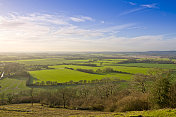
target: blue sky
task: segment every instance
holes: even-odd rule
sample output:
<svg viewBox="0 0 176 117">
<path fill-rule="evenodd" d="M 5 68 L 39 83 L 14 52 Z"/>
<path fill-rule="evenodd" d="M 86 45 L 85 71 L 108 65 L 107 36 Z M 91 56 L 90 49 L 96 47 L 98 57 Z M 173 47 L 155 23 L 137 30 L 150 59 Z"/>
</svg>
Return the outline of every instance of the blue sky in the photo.
<svg viewBox="0 0 176 117">
<path fill-rule="evenodd" d="M 0 51 L 37 51 L 137 51 L 176 50 L 176 10 L 175 6 L 176 2 L 175 0 L 0 0 L 0 45 Z"/>
</svg>

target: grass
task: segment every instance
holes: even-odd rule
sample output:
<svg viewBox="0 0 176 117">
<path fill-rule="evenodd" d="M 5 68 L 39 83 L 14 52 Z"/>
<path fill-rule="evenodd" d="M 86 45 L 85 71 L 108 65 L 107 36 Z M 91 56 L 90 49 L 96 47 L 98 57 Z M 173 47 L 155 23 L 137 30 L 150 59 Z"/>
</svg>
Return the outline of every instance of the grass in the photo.
<svg viewBox="0 0 176 117">
<path fill-rule="evenodd" d="M 102 68 L 100 67 L 96 67 L 86 66 L 72 65 L 58 65 L 54 66 L 48 66 L 51 68 L 60 69 L 66 67 L 77 69 L 78 68 L 87 69 L 91 69 L 95 70 L 99 68 Z"/>
<path fill-rule="evenodd" d="M 58 108 L 49 108 L 45 106 L 41 106 L 40 104 L 34 104 L 33 108 L 31 105 L 32 104 L 11 104 L 13 105 L 8 105 L 0 106 L 0 117 L 19 117 L 23 116 L 32 117 L 57 117 L 55 116 L 61 117 L 65 117 L 72 116 L 70 117 L 89 116 L 98 116 L 105 117 L 110 115 L 112 114 L 107 112 L 103 112 L 87 111 L 73 110 Z"/>
<path fill-rule="evenodd" d="M 176 109 L 160 109 L 158 110 L 141 111 L 133 111 L 129 112 L 131 111 L 123 113 L 120 113 L 112 114 L 116 117 L 120 117 L 124 116 L 122 117 L 126 116 L 127 117 L 132 116 L 137 117 L 137 116 L 152 117 L 176 117 Z"/>
<path fill-rule="evenodd" d="M 29 72 L 32 76 L 36 78 L 40 81 L 56 81 L 60 83 L 67 82 L 71 80 L 75 81 L 76 82 L 81 80 L 85 80 L 89 81 L 92 80 L 101 79 L 107 77 L 116 77 L 120 79 L 129 80 L 131 76 L 132 75 L 126 74 L 124 74 L 114 73 L 102 75 L 96 74 L 91 74 L 78 71 L 72 70 L 61 68 L 59 69 L 43 70 L 35 71 L 31 71 Z"/>
<path fill-rule="evenodd" d="M 159 64 L 145 63 L 130 63 L 126 64 L 117 64 L 121 66 L 134 67 L 138 67 L 151 68 L 157 68 L 170 69 L 176 69 L 176 64 Z"/>
<path fill-rule="evenodd" d="M 91 59 L 81 60 L 66 60 L 63 58 L 48 58 L 46 59 L 36 59 L 20 60 L 14 61 L 17 62 L 22 63 L 28 65 L 54 65 L 48 67 L 53 68 L 55 69 L 43 70 L 33 71 L 29 71 L 29 72 L 33 77 L 38 79 L 39 83 L 41 81 L 57 81 L 58 83 L 62 83 L 71 81 L 77 82 L 81 80 L 85 80 L 89 81 L 99 79 L 97 80 L 107 77 L 115 78 L 114 77 L 124 80 L 130 80 L 132 76 L 131 74 L 133 74 L 141 73 L 145 74 L 150 68 L 154 68 L 158 67 L 159 68 L 172 69 L 176 69 L 176 65 L 174 64 L 159 64 L 139 63 L 120 64 L 116 64 L 120 61 L 127 60 L 125 59 L 106 59 L 93 62 L 90 62 L 90 64 L 96 64 L 99 66 L 97 67 L 86 66 L 72 65 L 56 65 L 58 64 L 67 63 L 71 63 L 88 64 L 87 62 Z M 117 71 L 132 73 L 130 74 L 115 73 L 103 74 L 91 74 L 78 71 L 75 70 L 79 68 L 86 69 L 92 69 L 95 71 L 98 69 L 103 69 L 107 67 L 110 67 Z M 15 90 L 15 87 L 19 87 L 19 89 L 23 88 L 22 84 L 24 84 L 25 80 L 21 81 L 16 80 L 18 79 L 12 79 L 14 80 L 2 81 L 4 82 L 3 85 L 7 84 L 8 85 L 8 82 L 13 83 L 9 85 L 11 86 L 3 86 L 4 87 L 9 87 L 8 92 L 9 90 L 14 88 Z M 65 69 L 64 67 L 67 67 L 74 68 L 74 70 Z M 100 66 L 100 63 L 103 62 L 103 66 Z M 7 90 L 7 88 L 5 89 L 2 88 L 2 93 L 3 91 L 3 90 Z M 35 82 L 38 80 L 34 81 Z"/>
<path fill-rule="evenodd" d="M 143 74 L 148 73 L 146 72 L 150 69 L 149 68 L 145 68 L 133 67 L 119 66 L 106 66 L 98 67 L 84 66 L 70 65 L 58 65 L 56 66 L 50 66 L 50 68 L 60 69 L 61 68 L 67 67 L 77 69 L 77 68 L 88 69 L 93 69 L 95 71 L 98 69 L 103 69 L 107 67 L 110 67 L 114 69 L 115 70 L 125 72 L 134 74 L 139 73 L 145 73 Z"/>
<path fill-rule="evenodd" d="M 139 73 L 146 74 L 149 69 L 150 68 L 145 68 L 133 67 L 119 66 L 108 66 L 111 67 L 115 70 L 129 73 L 135 74 Z"/>
<path fill-rule="evenodd" d="M 66 60 L 63 58 L 49 58 L 45 59 L 28 59 L 22 60 L 6 61 L 0 61 L 1 62 L 15 62 L 28 65 L 53 65 L 65 63 L 85 63 L 91 61 L 91 59 L 79 60 Z M 100 62 L 112 64 L 113 63 L 117 63 L 121 61 L 128 60 L 126 59 L 106 59 L 102 60 L 94 62 L 90 62 L 90 63 L 99 65 L 100 63 Z"/>
<path fill-rule="evenodd" d="M 169 60 L 174 61 L 175 61 L 175 59 L 163 58 L 141 58 L 137 60 L 147 60 L 160 61 L 171 61 Z"/>
<path fill-rule="evenodd" d="M 120 112 L 103 112 L 95 111 L 77 110 L 72 110 L 60 108 L 49 108 L 45 106 L 41 106 L 40 104 L 34 104 L 34 106 L 31 106 L 31 104 L 13 104 L 9 105 L 6 105 L 0 106 L 0 117 L 17 117 L 21 116 L 30 117 L 40 117 L 38 116 L 47 117 L 54 117 L 58 116 L 67 117 L 128 117 L 132 116 L 136 117 L 138 116 L 151 117 L 176 117 L 176 109 L 162 109 L 156 110 L 142 111 L 138 111 Z"/>
<path fill-rule="evenodd" d="M 1 88 L 0 89 L 0 93 L 16 93 L 21 91 L 30 89 L 30 88 L 26 86 L 26 80 L 24 79 L 16 79 L 12 78 L 14 79 L 10 78 L 5 78 L 1 80 L 0 79 L 0 84 Z"/>
<path fill-rule="evenodd" d="M 28 65 L 54 65 L 63 63 L 65 60 L 63 59 L 59 59 L 55 58 L 51 59 L 53 58 L 49 59 L 38 59 L 24 60 L 18 60 L 17 62 Z"/>
<path fill-rule="evenodd" d="M 66 60 L 62 58 L 49 58 L 47 59 L 32 59 L 22 60 L 8 61 L 0 61 L 1 62 L 15 62 L 27 65 L 53 65 L 65 63 L 76 63 L 85 62 L 89 60 Z"/>
<path fill-rule="evenodd" d="M 105 59 L 97 61 L 98 62 L 108 63 L 112 62 L 116 63 L 127 60 L 129 59 Z"/>
<path fill-rule="evenodd" d="M 66 82 L 71 81 L 71 80 L 76 82 L 82 80 L 88 80 L 86 81 L 94 80 L 99 79 L 97 80 L 107 77 L 116 77 L 123 80 L 130 80 L 132 76 L 133 75 L 127 74 L 118 73 L 100 74 L 91 74 L 78 71 L 75 70 L 79 68 L 86 69 L 93 69 L 95 72 L 98 69 L 103 69 L 107 67 L 107 66 L 105 66 L 99 67 L 84 66 L 72 65 L 58 65 L 56 66 L 50 66 L 50 68 L 54 68 L 55 69 L 47 70 L 29 71 L 29 72 L 33 77 L 38 79 L 39 83 L 41 81 L 56 81 L 60 83 L 62 83 Z M 114 70 L 131 73 L 134 74 L 138 73 L 142 73 L 146 74 L 149 69 L 150 68 L 141 68 L 135 67 L 117 66 L 108 66 L 109 67 L 113 68 Z M 73 70 L 65 69 L 64 67 L 67 67 L 75 69 Z"/>
<path fill-rule="evenodd" d="M 97 64 L 99 67 L 101 62 L 103 66 L 104 64 L 105 66 L 109 65 L 113 65 L 118 63 L 119 62 L 127 60 L 128 59 L 105 59 L 103 60 L 96 61 L 91 63 L 96 64 Z"/>
</svg>

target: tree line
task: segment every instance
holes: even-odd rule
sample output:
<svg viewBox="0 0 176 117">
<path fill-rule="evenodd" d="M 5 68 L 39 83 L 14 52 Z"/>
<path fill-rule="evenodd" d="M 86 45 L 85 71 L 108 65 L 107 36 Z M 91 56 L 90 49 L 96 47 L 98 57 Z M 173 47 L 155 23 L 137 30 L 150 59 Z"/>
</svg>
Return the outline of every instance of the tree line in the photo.
<svg viewBox="0 0 176 117">
<path fill-rule="evenodd" d="M 75 81 L 71 80 L 67 82 L 59 83 L 56 81 L 35 81 L 37 82 L 30 81 L 30 78 L 27 80 L 26 85 L 29 86 L 40 86 L 38 87 L 42 86 L 40 87 L 45 86 L 66 86 L 81 85 L 86 85 L 90 84 L 91 85 L 98 84 L 111 83 L 115 83 L 126 82 L 126 80 L 121 80 L 115 77 L 106 78 L 106 77 L 102 79 L 88 80 L 83 80 Z M 32 77 L 32 76 L 29 75 L 29 77 Z"/>
</svg>

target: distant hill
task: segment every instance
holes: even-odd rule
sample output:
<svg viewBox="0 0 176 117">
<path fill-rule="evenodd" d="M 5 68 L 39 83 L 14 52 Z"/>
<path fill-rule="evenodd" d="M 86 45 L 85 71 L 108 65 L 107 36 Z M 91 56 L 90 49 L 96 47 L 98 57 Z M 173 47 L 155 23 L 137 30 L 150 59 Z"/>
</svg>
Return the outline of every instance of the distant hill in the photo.
<svg viewBox="0 0 176 117">
<path fill-rule="evenodd" d="M 156 56 L 171 57 L 172 57 L 176 58 L 176 51 L 148 51 L 144 52 L 91 52 L 89 53 L 103 54 L 115 54 L 130 55 L 143 55 Z"/>
</svg>

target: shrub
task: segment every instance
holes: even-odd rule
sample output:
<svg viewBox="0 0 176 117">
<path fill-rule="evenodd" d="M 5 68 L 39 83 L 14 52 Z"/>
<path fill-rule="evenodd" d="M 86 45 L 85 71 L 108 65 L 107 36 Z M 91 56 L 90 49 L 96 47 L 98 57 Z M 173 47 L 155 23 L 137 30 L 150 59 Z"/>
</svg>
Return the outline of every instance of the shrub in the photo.
<svg viewBox="0 0 176 117">
<path fill-rule="evenodd" d="M 113 68 L 107 67 L 108 68 L 104 68 L 103 71 L 105 73 L 109 73 L 114 72 Z"/>
<path fill-rule="evenodd" d="M 24 97 L 15 98 L 13 101 L 13 103 L 31 103 L 33 101 L 35 103 L 39 103 L 40 102 L 38 97 L 34 97 L 33 99 L 29 96 L 22 96 Z"/>
<path fill-rule="evenodd" d="M 155 75 L 155 80 L 152 85 L 152 88 L 150 94 L 151 94 L 151 98 L 150 99 L 154 108 L 162 108 L 169 107 L 170 97 L 169 97 L 171 85 L 170 79 L 171 81 L 171 75 L 169 71 L 162 71 L 162 70 Z"/>
<path fill-rule="evenodd" d="M 175 108 L 176 106 L 176 83 L 173 83 L 170 89 L 169 97 L 170 101 L 169 99 L 170 106 L 171 108 Z"/>
<path fill-rule="evenodd" d="M 133 95 L 126 96 L 117 102 L 117 110 L 115 111 L 138 111 L 147 110 L 149 109 L 149 105 L 147 99 L 147 95 L 146 95 L 139 94 L 135 96 Z"/>
<path fill-rule="evenodd" d="M 105 107 L 103 106 L 105 105 L 100 104 L 96 104 L 92 106 L 92 110 L 101 111 L 103 111 Z"/>
</svg>

